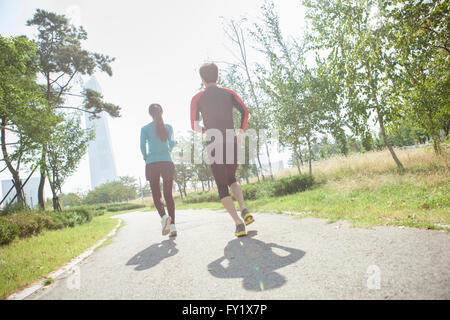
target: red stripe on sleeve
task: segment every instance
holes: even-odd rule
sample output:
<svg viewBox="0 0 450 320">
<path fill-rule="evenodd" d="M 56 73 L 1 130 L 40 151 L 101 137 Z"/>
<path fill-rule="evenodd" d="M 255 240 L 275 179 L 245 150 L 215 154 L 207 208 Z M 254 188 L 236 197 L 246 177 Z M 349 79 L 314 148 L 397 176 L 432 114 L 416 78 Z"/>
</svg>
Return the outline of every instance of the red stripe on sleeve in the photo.
<svg viewBox="0 0 450 320">
<path fill-rule="evenodd" d="M 204 90 L 202 90 L 193 97 L 191 101 L 190 111 L 191 117 L 191 127 L 193 131 L 202 132 L 200 133 L 205 133 L 205 131 L 203 130 L 197 130 L 195 127 L 194 122 L 198 120 L 196 119 L 197 111 L 197 104 L 199 100 L 199 99 L 204 92 Z"/>
<path fill-rule="evenodd" d="M 223 89 L 231 93 L 236 100 L 243 108 L 245 112 L 245 115 L 244 119 L 241 130 L 245 131 L 246 126 L 247 124 L 249 113 L 249 111 L 245 104 L 235 91 L 232 90 L 227 88 L 222 87 L 222 89 Z"/>
</svg>

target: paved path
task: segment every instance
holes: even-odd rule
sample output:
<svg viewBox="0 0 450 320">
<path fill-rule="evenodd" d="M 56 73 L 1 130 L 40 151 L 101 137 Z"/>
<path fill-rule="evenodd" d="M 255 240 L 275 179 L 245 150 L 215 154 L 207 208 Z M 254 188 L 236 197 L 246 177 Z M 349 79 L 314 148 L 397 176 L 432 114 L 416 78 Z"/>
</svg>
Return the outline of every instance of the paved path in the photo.
<svg viewBox="0 0 450 320">
<path fill-rule="evenodd" d="M 32 295 L 29 299 L 450 299 L 450 232 L 421 230 L 411 228 L 377 227 L 370 229 L 349 228 L 343 221 L 330 224 L 324 220 L 311 218 L 297 219 L 292 216 L 271 214 L 255 214 L 256 222 L 248 227 L 249 237 L 235 238 L 232 220 L 224 211 L 194 210 L 177 211 L 178 238 L 172 240 L 160 234 L 160 220 L 155 212 L 136 212 L 119 215 L 126 223 L 113 239 L 113 243 L 99 249 L 79 266 L 79 272 L 63 275 L 51 285 Z"/>
</svg>

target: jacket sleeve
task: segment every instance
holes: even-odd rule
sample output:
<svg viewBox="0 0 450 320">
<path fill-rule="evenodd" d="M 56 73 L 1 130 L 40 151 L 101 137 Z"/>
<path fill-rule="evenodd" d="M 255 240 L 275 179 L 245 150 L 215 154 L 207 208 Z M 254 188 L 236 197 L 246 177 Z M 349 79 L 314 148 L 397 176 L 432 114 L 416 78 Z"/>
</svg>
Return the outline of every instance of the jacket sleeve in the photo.
<svg viewBox="0 0 450 320">
<path fill-rule="evenodd" d="M 197 104 L 200 97 L 203 93 L 203 91 L 201 91 L 193 97 L 191 101 L 190 112 L 191 126 L 192 130 L 199 132 L 204 133 L 206 132 L 204 128 L 201 127 L 199 123 L 200 121 L 200 112 L 199 112 Z"/>
<path fill-rule="evenodd" d="M 244 132 L 247 124 L 249 113 L 248 109 L 240 97 L 233 91 L 232 93 L 233 97 L 233 105 L 241 114 L 241 123 L 240 127 Z"/>
<path fill-rule="evenodd" d="M 169 146 L 169 152 L 171 152 L 176 144 L 176 142 L 174 138 L 174 134 L 172 126 L 169 125 L 168 131 L 169 141 L 168 140 Z"/>
<path fill-rule="evenodd" d="M 146 137 L 145 133 L 144 128 L 141 129 L 140 138 L 140 149 L 143 156 L 143 159 L 146 160 L 147 158 L 146 141 Z"/>
<path fill-rule="evenodd" d="M 232 96 L 233 107 L 235 107 L 241 114 L 241 122 L 240 127 L 244 132 L 246 127 L 248 119 L 249 114 L 249 110 L 248 109 L 242 100 L 237 94 L 237 93 L 230 89 L 226 88 L 221 88 L 223 89 L 230 93 Z"/>
</svg>

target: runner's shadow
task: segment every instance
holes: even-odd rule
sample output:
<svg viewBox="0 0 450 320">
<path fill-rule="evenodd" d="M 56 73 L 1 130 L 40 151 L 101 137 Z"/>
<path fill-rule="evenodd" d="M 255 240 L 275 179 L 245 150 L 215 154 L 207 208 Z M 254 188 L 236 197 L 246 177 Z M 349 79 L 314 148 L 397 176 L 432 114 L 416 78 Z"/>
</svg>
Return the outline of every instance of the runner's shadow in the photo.
<svg viewBox="0 0 450 320">
<path fill-rule="evenodd" d="M 285 277 L 274 271 L 296 262 L 304 256 L 305 252 L 297 249 L 286 247 L 272 243 L 267 243 L 253 238 L 257 233 L 253 231 L 249 231 L 246 237 L 237 238 L 229 242 L 224 249 L 224 256 L 210 263 L 208 268 L 213 276 L 220 278 L 243 278 L 243 288 L 250 291 L 260 291 L 274 289 L 280 287 L 286 283 Z M 273 251 L 276 248 L 289 254 L 286 255 L 280 255 Z"/>
<path fill-rule="evenodd" d="M 176 244 L 173 239 L 168 239 L 170 240 L 165 240 L 160 243 L 154 244 L 138 253 L 132 258 L 128 261 L 126 265 L 136 265 L 135 270 L 138 271 L 146 270 L 155 266 L 164 259 L 174 255 L 180 251 L 176 248 Z"/>
</svg>

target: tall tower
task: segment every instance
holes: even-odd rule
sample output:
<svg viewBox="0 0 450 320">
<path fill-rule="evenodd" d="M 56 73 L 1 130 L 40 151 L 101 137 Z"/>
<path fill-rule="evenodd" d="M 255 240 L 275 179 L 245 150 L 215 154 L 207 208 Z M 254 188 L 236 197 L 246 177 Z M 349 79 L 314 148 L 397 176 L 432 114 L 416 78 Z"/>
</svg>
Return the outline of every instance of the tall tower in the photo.
<svg viewBox="0 0 450 320">
<path fill-rule="evenodd" d="M 101 112 L 100 118 L 94 119 L 90 119 L 88 113 L 86 113 L 86 128 L 94 128 L 95 132 L 95 139 L 90 142 L 88 149 L 89 163 L 90 167 L 91 187 L 92 189 L 104 183 L 117 180 L 116 168 L 111 143 L 107 118 L 105 112 Z M 101 93 L 101 89 L 99 84 L 93 75 L 85 85 L 86 89 L 94 90 Z"/>
</svg>

